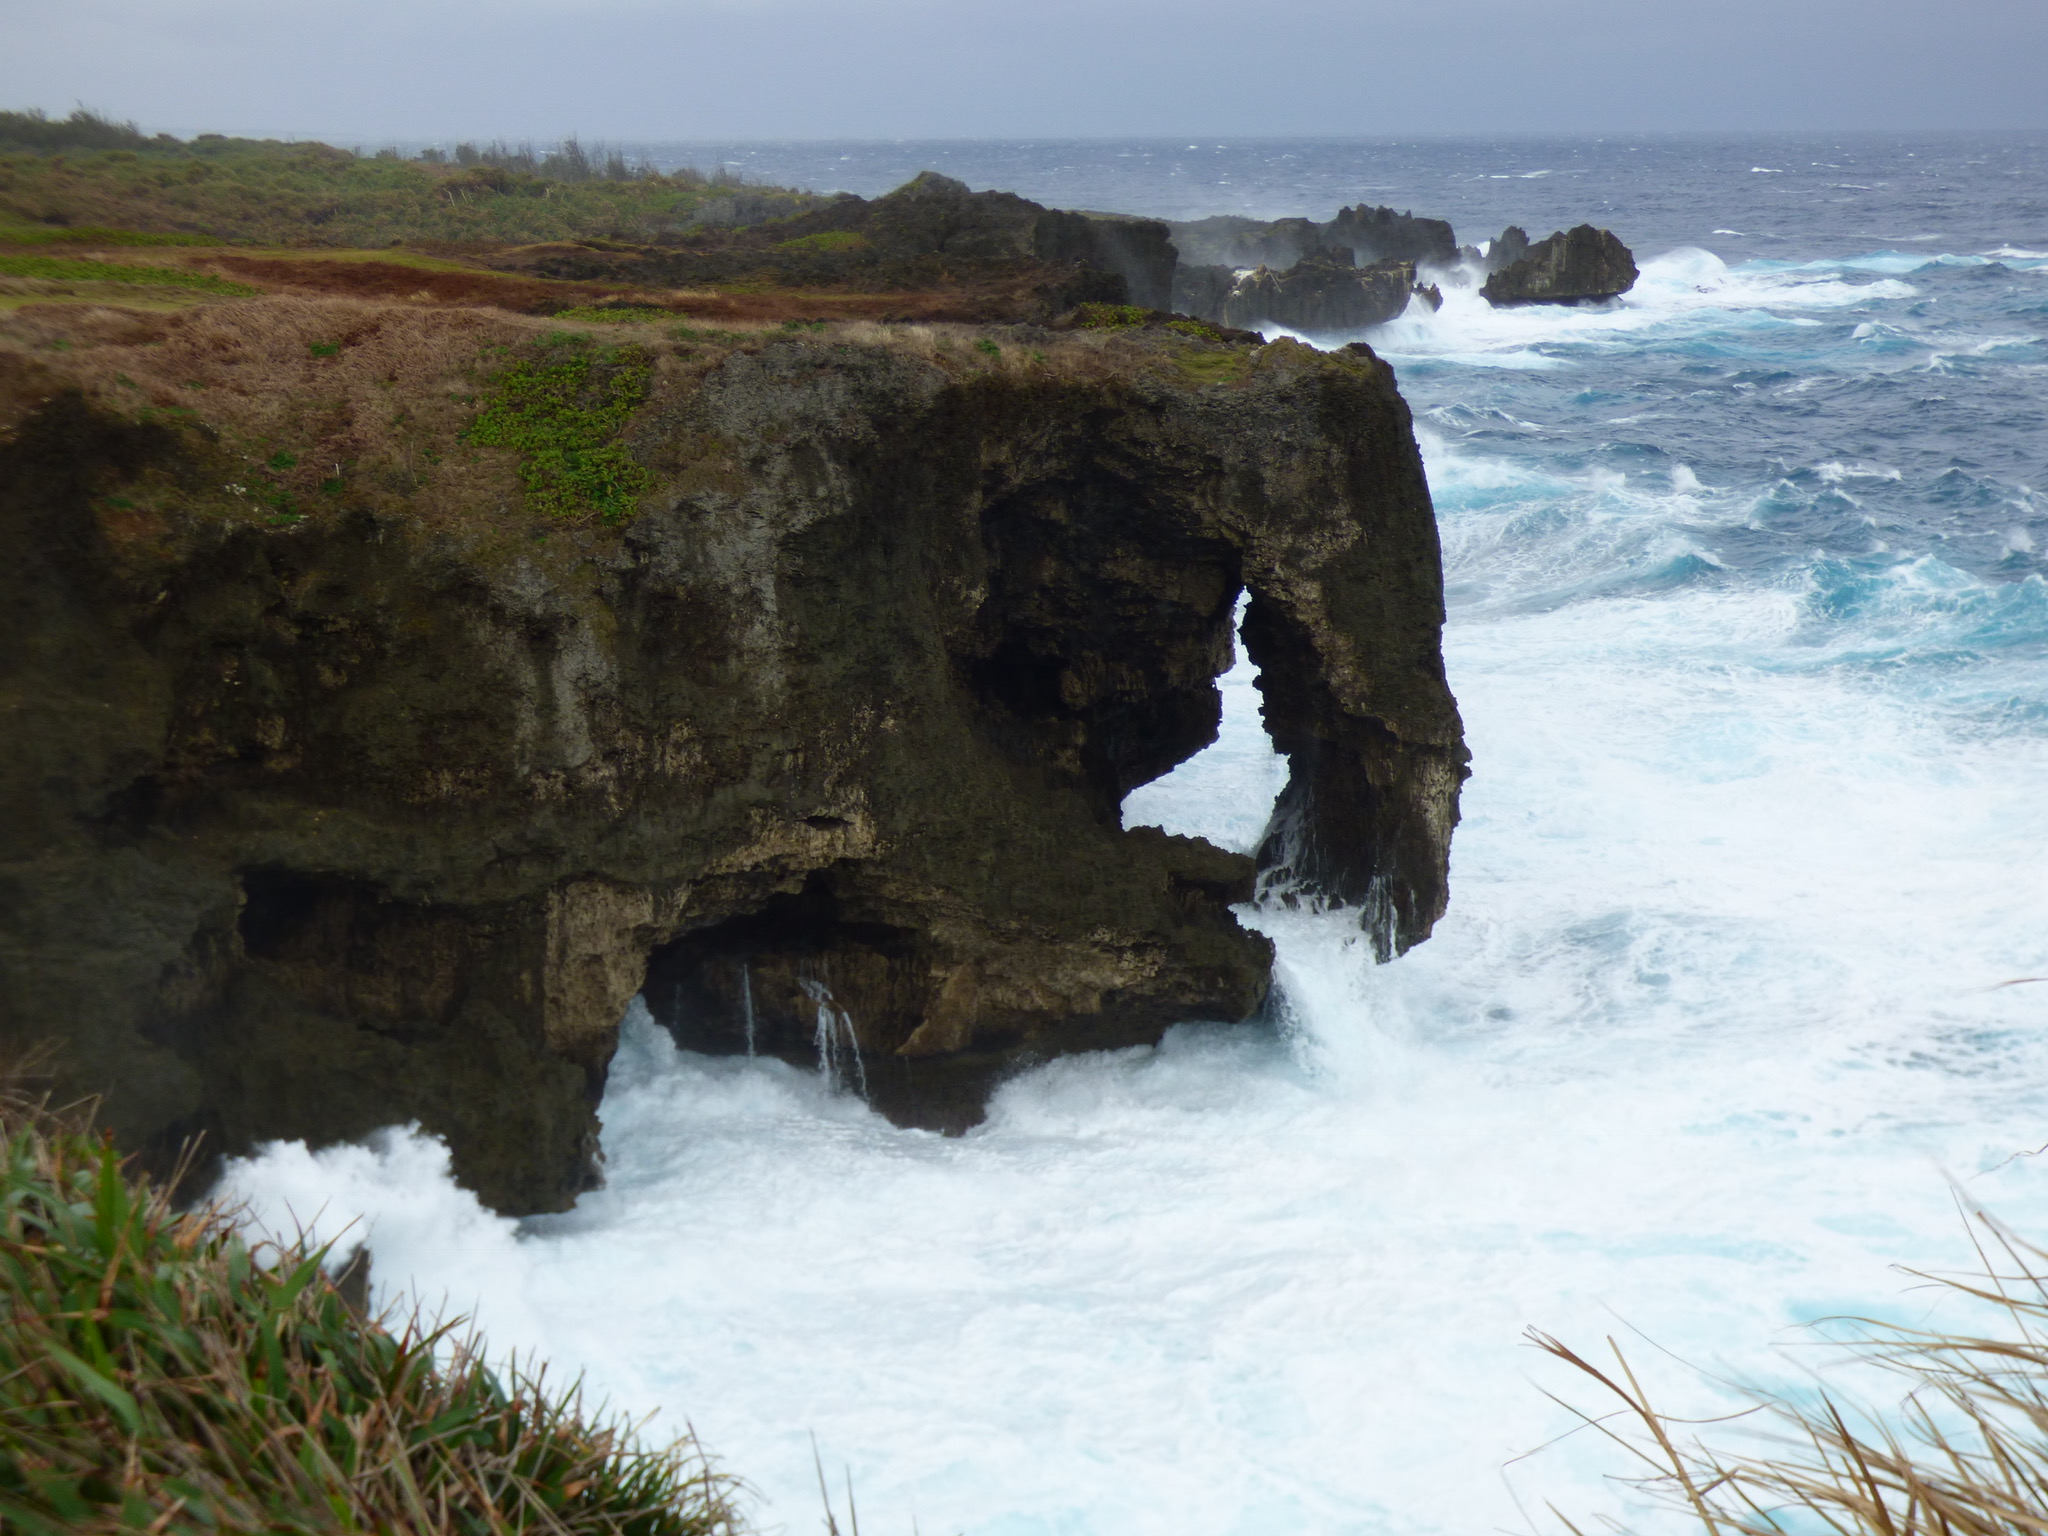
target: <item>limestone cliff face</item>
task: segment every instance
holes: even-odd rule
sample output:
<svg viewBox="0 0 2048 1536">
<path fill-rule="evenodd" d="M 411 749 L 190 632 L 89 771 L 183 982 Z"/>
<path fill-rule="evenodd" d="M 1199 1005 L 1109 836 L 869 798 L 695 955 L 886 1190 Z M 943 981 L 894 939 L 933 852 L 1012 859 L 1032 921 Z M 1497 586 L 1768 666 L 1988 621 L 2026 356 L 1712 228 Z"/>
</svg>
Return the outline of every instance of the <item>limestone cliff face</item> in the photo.
<svg viewBox="0 0 2048 1536">
<path fill-rule="evenodd" d="M 0 758 L 0 1045 L 55 1041 L 63 1086 L 107 1093 L 106 1119 L 128 1145 L 165 1151 L 199 1130 L 227 1153 L 281 1135 L 329 1142 L 410 1118 L 449 1138 L 459 1176 L 501 1211 L 560 1209 L 594 1178 L 600 1095 L 623 1007 L 640 990 L 685 1044 L 824 1065 L 901 1121 L 953 1128 L 973 1120 L 992 1078 L 1023 1059 L 1154 1040 L 1178 1019 L 1243 1019 L 1262 1005 L 1270 953 L 1228 910 L 1253 892 L 1255 861 L 1118 822 L 1119 799 L 1212 740 L 1240 591 L 1270 729 L 1294 771 L 1262 863 L 1291 893 L 1353 904 L 1383 954 L 1419 941 L 1439 914 L 1465 751 L 1440 660 L 1441 581 L 1431 509 L 1404 402 L 1369 351 L 1220 345 L 1161 330 L 1112 336 L 1002 332 L 990 355 L 866 333 L 766 334 L 660 368 L 627 442 L 657 487 L 624 528 L 550 526 L 475 494 L 470 520 L 429 516 L 396 490 L 293 522 L 216 511 L 225 430 L 138 418 L 91 378 L 38 373 L 0 443 L 0 691 L 9 717 Z M 416 323 L 334 305 L 307 336 Z"/>
</svg>

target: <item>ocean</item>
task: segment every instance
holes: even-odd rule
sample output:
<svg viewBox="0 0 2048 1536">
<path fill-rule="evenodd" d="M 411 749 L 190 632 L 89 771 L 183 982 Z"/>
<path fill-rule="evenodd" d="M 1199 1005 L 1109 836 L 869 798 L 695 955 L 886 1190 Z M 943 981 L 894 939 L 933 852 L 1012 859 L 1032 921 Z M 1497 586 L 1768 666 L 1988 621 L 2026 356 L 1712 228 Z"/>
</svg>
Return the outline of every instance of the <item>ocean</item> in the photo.
<svg viewBox="0 0 2048 1536">
<path fill-rule="evenodd" d="M 1742 1406 L 1746 1386 L 1859 1390 L 1812 1324 L 1837 1313 L 1936 1325 L 1963 1315 L 1906 1271 L 1968 1271 L 1976 1210 L 2048 1244 L 2048 134 L 1788 138 L 643 146 L 663 163 L 728 164 L 753 179 L 875 194 L 926 167 L 1056 204 L 1178 217 L 1316 215 L 1362 200 L 1452 219 L 1462 241 L 1591 221 L 1614 228 L 1643 265 L 1638 287 L 1609 308 L 1490 310 L 1469 288 L 1358 336 L 1390 360 L 1414 411 L 1445 544 L 1448 666 L 1474 751 L 1446 916 L 1429 943 L 1381 967 L 1342 915 L 1249 910 L 1279 946 L 1280 1016 L 1270 1027 L 1181 1026 L 1158 1048 L 1060 1060 L 1005 1085 L 986 1124 L 957 1140 L 897 1128 L 789 1065 L 679 1054 L 635 1005 L 603 1108 L 609 1182 L 568 1214 L 511 1222 L 451 1185 L 439 1144 L 399 1127 L 361 1148 L 274 1147 L 230 1171 L 255 1223 L 368 1237 L 381 1297 L 472 1313 L 499 1351 L 544 1356 L 659 1432 L 687 1424 L 756 1489 L 763 1526 L 823 1528 L 813 1450 L 869 1530 L 953 1536 L 1387 1536 L 1556 1531 L 1607 1516 L 1654 1526 L 1625 1450 L 1574 1424 L 1614 1405 L 1523 1340 L 1536 1326 L 1592 1354 L 1616 1338 L 1661 1404 L 1702 1415 Z M 1243 661 L 1225 677 L 1222 738 L 1125 804 L 1125 818 L 1251 847 L 1280 779 Z"/>
</svg>

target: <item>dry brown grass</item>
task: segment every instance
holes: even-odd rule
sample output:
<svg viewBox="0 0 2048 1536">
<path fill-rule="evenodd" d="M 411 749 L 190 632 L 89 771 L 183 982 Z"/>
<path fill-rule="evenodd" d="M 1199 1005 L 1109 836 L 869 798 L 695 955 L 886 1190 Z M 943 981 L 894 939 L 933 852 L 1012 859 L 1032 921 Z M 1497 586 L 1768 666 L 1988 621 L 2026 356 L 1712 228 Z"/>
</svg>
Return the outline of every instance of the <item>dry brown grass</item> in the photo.
<svg viewBox="0 0 2048 1536">
<path fill-rule="evenodd" d="M 957 381 L 1000 380 L 1016 385 L 1098 385 L 1148 372 L 1180 385 L 1236 382 L 1289 350 L 1222 347 L 1156 331 L 1065 331 L 938 322 L 704 317 L 575 325 L 497 305 L 292 293 L 161 310 L 124 303 L 32 303 L 0 315 L 0 435 L 61 389 L 74 389 L 119 418 L 157 421 L 181 430 L 189 462 L 175 480 L 166 472 L 103 498 L 96 510 L 115 547 L 143 551 L 201 520 L 292 526 L 353 508 L 499 537 L 529 523 L 516 453 L 465 437 L 500 371 L 517 357 L 535 357 L 563 335 L 583 336 L 585 348 L 635 347 L 652 363 L 647 419 L 674 420 L 676 408 L 732 351 L 791 344 L 833 354 L 876 348 L 911 357 Z M 450 275 L 404 265 L 306 261 L 291 269 L 340 275 L 344 289 L 363 270 L 381 270 L 394 288 Z M 686 464 L 687 443 L 666 445 L 650 459 L 656 496 L 707 468 Z M 571 288 L 475 273 L 489 283 Z M 1206 374 L 1191 363 L 1225 365 Z"/>
<path fill-rule="evenodd" d="M 1612 1365 L 1587 1358 L 1552 1336 L 1532 1329 L 1531 1341 L 1597 1383 L 1620 1408 L 1606 1413 L 1572 1412 L 1623 1448 L 1640 1473 L 1632 1480 L 1660 1501 L 1686 1511 L 1709 1536 L 1782 1536 L 1789 1531 L 1821 1530 L 1841 1536 L 2048 1536 L 2048 1256 L 1980 1213 L 1982 1273 L 1962 1278 L 1912 1273 L 1947 1298 L 1984 1306 L 2005 1325 L 1998 1333 L 1951 1332 L 1840 1318 L 1851 1337 L 1834 1348 L 1903 1386 L 1904 1393 L 1887 1408 L 1869 1408 L 1824 1389 L 1808 1399 L 1757 1393 L 1754 1408 L 1735 1417 L 1756 1433 L 1749 1451 L 1708 1444 L 1697 1424 L 1662 1413 L 1612 1338 Z"/>
</svg>

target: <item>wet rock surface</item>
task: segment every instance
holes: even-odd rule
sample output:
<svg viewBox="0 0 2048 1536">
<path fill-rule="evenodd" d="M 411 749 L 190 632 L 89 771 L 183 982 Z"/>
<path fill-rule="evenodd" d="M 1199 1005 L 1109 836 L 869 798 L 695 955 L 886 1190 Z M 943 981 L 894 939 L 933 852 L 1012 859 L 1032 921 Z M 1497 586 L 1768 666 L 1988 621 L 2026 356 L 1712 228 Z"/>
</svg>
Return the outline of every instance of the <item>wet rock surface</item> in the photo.
<svg viewBox="0 0 2048 1536">
<path fill-rule="evenodd" d="M 1611 231 L 1583 224 L 1531 244 L 1522 230 L 1511 225 L 1489 251 L 1489 274 L 1481 290 L 1485 299 L 1498 306 L 1541 303 L 1568 304 L 1596 302 L 1618 296 L 1632 288 L 1639 274 L 1631 252 Z"/>
<path fill-rule="evenodd" d="M 1405 261 L 1384 261 L 1362 268 L 1353 265 L 1349 249 L 1317 248 L 1284 272 L 1261 267 L 1237 280 L 1222 301 L 1217 318 L 1230 325 L 1249 329 L 1267 321 L 1308 333 L 1344 332 L 1380 324 L 1401 314 L 1417 289 L 1414 265 Z"/>
<path fill-rule="evenodd" d="M 408 511 L 408 492 L 341 502 L 315 519 L 192 514 L 233 470 L 214 437 L 119 413 L 36 362 L 0 439 L 0 687 L 11 721 L 0 755 L 0 1048 L 53 1043 L 62 1090 L 100 1092 L 117 1137 L 161 1161 L 199 1132 L 216 1155 L 284 1136 L 330 1143 L 410 1119 L 449 1139 L 458 1176 L 500 1211 L 560 1210 L 598 1175 L 598 1103 L 625 1004 L 639 991 L 685 1045 L 772 1054 L 830 1072 L 902 1122 L 958 1129 L 1004 1071 L 1058 1052 L 1148 1042 L 1178 1019 L 1243 1019 L 1266 997 L 1270 949 L 1229 912 L 1263 876 L 1299 897 L 1351 904 L 1382 954 L 1420 941 L 1441 911 L 1464 750 L 1438 647 L 1443 605 L 1436 533 L 1408 415 L 1389 370 L 1367 351 L 1206 341 L 1160 328 L 1111 336 L 995 332 L 988 363 L 861 336 L 769 336 L 663 363 L 627 441 L 658 487 L 628 526 L 552 525 L 483 499 L 446 518 Z M 1271 731 L 1293 771 L 1260 860 L 1119 823 L 1119 799 L 1212 740 L 1239 593 Z M 422 326 L 415 314 L 334 307 L 309 335 Z"/>
</svg>

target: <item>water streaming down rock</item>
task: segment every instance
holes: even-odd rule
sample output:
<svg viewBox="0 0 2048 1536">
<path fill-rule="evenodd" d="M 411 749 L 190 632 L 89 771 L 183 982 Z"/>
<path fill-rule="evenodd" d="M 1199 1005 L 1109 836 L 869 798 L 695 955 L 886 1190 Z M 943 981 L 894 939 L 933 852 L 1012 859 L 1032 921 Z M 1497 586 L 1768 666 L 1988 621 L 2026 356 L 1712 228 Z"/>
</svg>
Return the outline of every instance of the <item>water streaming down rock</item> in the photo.
<svg viewBox="0 0 2048 1536">
<path fill-rule="evenodd" d="M 816 1008 L 814 1043 L 817 1055 L 817 1069 L 821 1079 L 834 1088 L 852 1088 L 865 1104 L 870 1098 L 859 1038 L 850 1015 L 839 1007 L 828 984 L 816 975 L 799 974 L 798 986 Z"/>
<path fill-rule="evenodd" d="M 752 1060 L 758 1053 L 758 1045 L 756 1019 L 750 962 L 743 962 L 740 967 L 740 1005 L 743 1024 L 745 1055 Z"/>
</svg>

